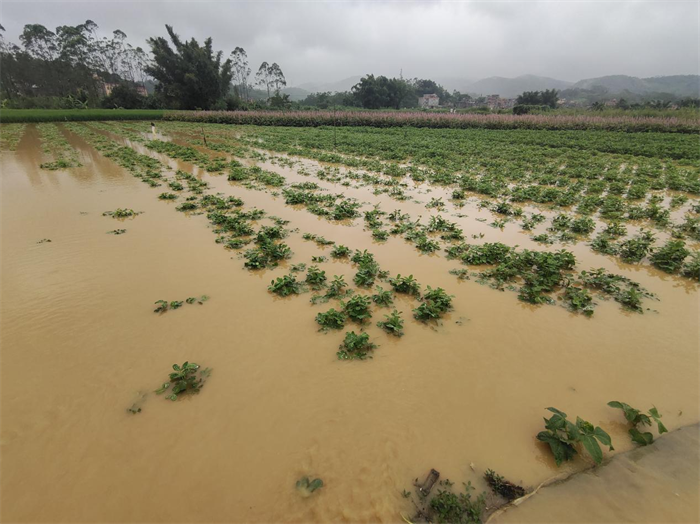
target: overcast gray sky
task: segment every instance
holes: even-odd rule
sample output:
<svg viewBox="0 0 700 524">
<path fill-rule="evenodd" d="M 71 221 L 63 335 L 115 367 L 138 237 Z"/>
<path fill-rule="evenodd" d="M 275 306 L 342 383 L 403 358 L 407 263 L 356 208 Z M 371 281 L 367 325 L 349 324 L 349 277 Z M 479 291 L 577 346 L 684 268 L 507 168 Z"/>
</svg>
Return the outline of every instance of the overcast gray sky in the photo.
<svg viewBox="0 0 700 524">
<path fill-rule="evenodd" d="M 282 1 L 232 2 L 218 1 L 140 2 L 91 0 L 87 2 L 2 0 L 1 19 L 8 39 L 17 42 L 24 23 L 40 23 L 53 30 L 57 25 L 75 25 L 91 18 L 105 34 L 117 28 L 124 31 L 132 44 L 144 46 L 148 36 L 166 35 L 164 24 L 172 24 L 180 37 L 213 38 L 215 47 L 227 55 L 238 45 L 246 49 L 254 73 L 262 60 L 279 63 L 291 87 L 306 82 L 326 82 L 371 72 L 388 76 L 421 77 L 462 77 L 474 80 L 490 76 L 511 77 L 529 73 L 571 81 L 610 74 L 645 76 L 699 73 L 699 2 L 694 0 L 649 2 L 579 1 L 440 2 Z"/>
</svg>

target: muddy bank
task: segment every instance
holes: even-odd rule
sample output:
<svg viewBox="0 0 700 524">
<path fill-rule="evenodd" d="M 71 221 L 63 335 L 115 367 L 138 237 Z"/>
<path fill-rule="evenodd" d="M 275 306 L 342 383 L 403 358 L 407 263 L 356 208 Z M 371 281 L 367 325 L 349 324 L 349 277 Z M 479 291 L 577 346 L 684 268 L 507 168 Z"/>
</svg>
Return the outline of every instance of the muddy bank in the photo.
<svg viewBox="0 0 700 524">
<path fill-rule="evenodd" d="M 700 424 L 682 428 L 656 440 L 653 445 L 636 449 L 617 455 L 602 467 L 586 471 L 559 482 L 540 488 L 538 492 L 517 506 L 513 506 L 493 515 L 488 523 L 573 523 L 646 522 L 687 523 L 700 521 L 700 496 L 697 489 L 700 472 Z"/>
</svg>

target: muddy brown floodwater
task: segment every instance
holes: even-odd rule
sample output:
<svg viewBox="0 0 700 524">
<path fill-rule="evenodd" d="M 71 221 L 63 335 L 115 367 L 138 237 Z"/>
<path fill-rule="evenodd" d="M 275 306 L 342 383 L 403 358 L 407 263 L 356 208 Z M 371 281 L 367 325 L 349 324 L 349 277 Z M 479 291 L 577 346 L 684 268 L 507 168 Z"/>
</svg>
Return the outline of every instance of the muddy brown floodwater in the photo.
<svg viewBox="0 0 700 524">
<path fill-rule="evenodd" d="M 612 399 L 644 408 L 657 406 L 669 431 L 699 422 L 698 291 L 681 280 L 646 269 L 619 268 L 584 249 L 575 252 L 581 268 L 612 266 L 659 296 L 645 315 L 627 313 L 612 302 L 601 303 L 590 320 L 559 307 L 528 307 L 508 294 L 447 274 L 456 264 L 436 256 L 421 256 L 400 238 L 374 245 L 358 218 L 355 227 L 336 225 L 284 204 L 283 199 L 230 184 L 225 177 L 197 172 L 215 188 L 291 221 L 289 226 L 373 252 L 382 267 L 454 293 L 454 309 L 436 329 L 408 319 L 401 341 L 384 334 L 374 325 L 367 330 L 380 346 L 370 361 L 338 362 L 335 353 L 343 333 L 319 333 L 313 317 L 330 306 L 310 304 L 306 295 L 281 300 L 267 292 L 268 281 L 289 271 L 289 262 L 274 270 L 246 272 L 237 254 L 216 244 L 205 217 L 175 212 L 176 203 L 157 200 L 162 188 L 151 189 L 75 135 L 65 132 L 84 166 L 62 171 L 44 171 L 37 130 L 29 125 L 16 151 L 2 153 L 2 172 L 2 320 L 2 521 L 10 522 L 397 522 L 415 510 L 401 494 L 433 467 L 458 484 L 470 481 L 480 490 L 487 489 L 481 478 L 487 467 L 530 488 L 563 471 L 585 468 L 585 457 L 557 469 L 548 449 L 535 439 L 549 405 L 606 428 L 619 452 L 632 449 L 620 412 L 605 406 Z M 201 394 L 170 402 L 153 394 L 173 365 L 188 360 L 214 369 Z M 152 313 L 156 299 L 179 300 L 204 293 L 212 298 L 203 305 L 191 305 L 160 315 Z M 287 239 L 298 263 L 328 252 L 294 234 Z M 293 485 L 303 475 L 322 478 L 325 486 L 311 497 L 301 498 Z M 667 504 L 667 521 L 693 521 L 687 507 Z M 124 221 L 102 216 L 103 211 L 127 207 L 144 213 Z M 319 266 L 352 281 L 352 266 L 331 260 Z M 590 500 L 572 499 L 571 512 L 585 512 Z M 125 409 L 144 395 L 142 412 L 134 416 Z M 398 298 L 397 307 L 409 319 L 413 304 Z M 192 171 L 192 166 L 152 154 L 168 165 Z M 466 235 L 483 224 L 464 222 Z M 106 232 L 123 227 L 128 233 L 116 236 Z M 376 311 L 374 322 L 387 312 Z"/>
</svg>

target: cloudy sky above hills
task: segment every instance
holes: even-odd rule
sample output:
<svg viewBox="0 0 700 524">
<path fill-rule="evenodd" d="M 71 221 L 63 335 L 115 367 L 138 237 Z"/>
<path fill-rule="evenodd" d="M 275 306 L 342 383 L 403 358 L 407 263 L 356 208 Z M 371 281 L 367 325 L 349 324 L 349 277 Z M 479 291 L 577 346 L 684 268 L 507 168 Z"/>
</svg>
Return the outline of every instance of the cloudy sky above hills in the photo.
<svg viewBox="0 0 700 524">
<path fill-rule="evenodd" d="M 443 2 L 438 1 L 390 2 L 333 1 L 165 2 L 91 1 L 87 2 L 3 0 L 1 15 L 7 39 L 17 42 L 24 23 L 40 23 L 53 30 L 57 25 L 75 25 L 91 18 L 105 34 L 115 29 L 124 30 L 132 44 L 145 46 L 148 36 L 166 36 L 164 24 L 171 24 L 182 38 L 213 36 L 214 46 L 227 54 L 239 45 L 247 49 L 253 74 L 263 60 L 280 64 L 290 86 L 311 82 L 325 82 L 370 72 L 391 76 L 418 77 L 456 77 L 477 79 L 495 75 L 511 77 L 528 73 L 572 81 L 611 74 L 625 74 L 640 77 L 677 74 L 698 74 L 699 3 L 695 1 L 573 1 Z"/>
</svg>

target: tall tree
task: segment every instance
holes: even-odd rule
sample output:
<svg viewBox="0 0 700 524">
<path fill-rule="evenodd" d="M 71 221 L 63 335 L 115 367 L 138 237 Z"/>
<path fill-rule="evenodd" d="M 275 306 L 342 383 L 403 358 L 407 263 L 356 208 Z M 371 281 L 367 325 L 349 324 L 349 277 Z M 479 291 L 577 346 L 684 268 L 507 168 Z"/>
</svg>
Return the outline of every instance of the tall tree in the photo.
<svg viewBox="0 0 700 524">
<path fill-rule="evenodd" d="M 276 95 L 278 95 L 281 89 L 286 86 L 286 80 L 284 75 L 280 67 L 277 63 L 273 63 L 270 67 L 271 84 Z"/>
<path fill-rule="evenodd" d="M 248 88 L 248 79 L 251 73 L 246 52 L 242 47 L 236 47 L 231 54 L 231 57 L 233 66 L 233 80 L 239 91 L 239 96 L 242 98 L 248 99 L 249 95 Z"/>
<path fill-rule="evenodd" d="M 265 61 L 260 66 L 256 74 L 256 83 L 260 86 L 265 88 L 267 92 L 267 98 L 270 99 L 272 90 L 278 95 L 282 87 L 286 86 L 286 80 L 281 69 L 277 63 L 269 64 Z"/>
<path fill-rule="evenodd" d="M 173 46 L 172 48 L 165 38 L 157 37 L 148 40 L 153 56 L 153 63 L 146 67 L 146 72 L 159 82 L 156 88 L 170 104 L 181 109 L 210 109 L 227 94 L 233 76 L 231 58 L 222 63 L 222 51 L 214 52 L 211 38 L 205 39 L 203 47 L 193 38 L 183 43 L 170 25 L 165 26 Z"/>
<path fill-rule="evenodd" d="M 57 37 L 55 33 L 49 30 L 44 26 L 40 24 L 26 24 L 20 37 L 20 40 L 26 51 L 33 57 L 48 61 L 52 61 L 59 57 L 59 50 Z"/>
</svg>

